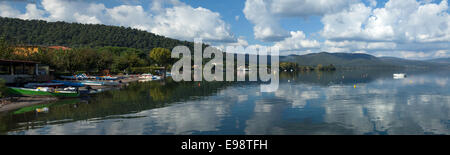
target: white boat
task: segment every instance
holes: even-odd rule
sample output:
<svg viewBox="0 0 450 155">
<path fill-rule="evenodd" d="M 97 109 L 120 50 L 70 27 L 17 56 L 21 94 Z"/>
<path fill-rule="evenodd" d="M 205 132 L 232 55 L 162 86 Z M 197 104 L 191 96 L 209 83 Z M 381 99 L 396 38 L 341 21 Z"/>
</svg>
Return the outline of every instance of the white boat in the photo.
<svg viewBox="0 0 450 155">
<path fill-rule="evenodd" d="M 394 75 L 393 73 L 393 78 L 396 79 L 402 79 L 406 77 L 406 74 L 404 73 L 395 73 Z"/>
<path fill-rule="evenodd" d="M 143 74 L 139 76 L 139 79 L 152 79 L 153 75 L 151 74 Z"/>
<path fill-rule="evenodd" d="M 152 75 L 152 80 L 160 80 L 161 78 L 161 76 L 158 76 L 154 75 L 153 77 Z"/>
<path fill-rule="evenodd" d="M 104 85 L 104 82 L 95 81 L 91 81 L 85 80 L 87 81 L 82 81 L 81 83 L 88 86 L 100 86 Z"/>
<path fill-rule="evenodd" d="M 144 82 L 146 81 L 159 80 L 161 79 L 161 76 L 154 75 L 150 74 L 141 74 L 143 75 L 139 76 L 139 81 Z"/>
</svg>

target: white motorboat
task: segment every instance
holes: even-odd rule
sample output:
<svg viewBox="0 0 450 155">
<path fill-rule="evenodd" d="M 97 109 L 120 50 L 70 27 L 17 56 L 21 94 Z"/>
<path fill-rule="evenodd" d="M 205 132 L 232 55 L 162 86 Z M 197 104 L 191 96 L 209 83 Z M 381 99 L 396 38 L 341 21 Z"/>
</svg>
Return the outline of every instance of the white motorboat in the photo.
<svg viewBox="0 0 450 155">
<path fill-rule="evenodd" d="M 406 74 L 404 73 L 395 73 L 394 75 L 393 73 L 393 78 L 396 79 L 401 79 L 406 78 Z"/>
</svg>

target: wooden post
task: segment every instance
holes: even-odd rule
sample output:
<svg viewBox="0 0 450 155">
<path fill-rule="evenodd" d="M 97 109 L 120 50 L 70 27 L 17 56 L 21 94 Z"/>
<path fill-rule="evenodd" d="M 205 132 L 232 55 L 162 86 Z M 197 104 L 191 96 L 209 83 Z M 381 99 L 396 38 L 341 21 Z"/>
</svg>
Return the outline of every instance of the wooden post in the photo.
<svg viewBox="0 0 450 155">
<path fill-rule="evenodd" d="M 22 63 L 22 74 L 25 74 L 25 63 Z"/>
<path fill-rule="evenodd" d="M 10 64 L 10 69 L 11 75 L 14 75 L 14 66 L 11 62 Z"/>
<path fill-rule="evenodd" d="M 38 69 L 39 65 L 37 64 L 35 64 L 35 75 L 38 75 Z"/>
</svg>

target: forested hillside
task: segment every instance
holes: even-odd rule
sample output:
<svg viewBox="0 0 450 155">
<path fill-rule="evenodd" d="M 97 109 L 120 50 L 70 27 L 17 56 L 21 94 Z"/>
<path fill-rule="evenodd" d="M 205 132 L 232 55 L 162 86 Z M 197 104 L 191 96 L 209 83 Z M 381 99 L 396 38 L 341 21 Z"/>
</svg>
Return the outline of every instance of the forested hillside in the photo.
<svg viewBox="0 0 450 155">
<path fill-rule="evenodd" d="M 135 29 L 115 26 L 84 24 L 60 22 L 48 22 L 40 20 L 25 20 L 10 18 L 6 18 L 0 17 L 0 37 L 3 37 L 12 44 L 21 45 L 59 45 L 73 47 L 102 47 L 106 46 L 125 47 L 140 49 L 145 50 L 150 50 L 156 47 L 166 48 L 171 50 L 174 46 L 183 45 L 187 46 L 191 49 L 193 49 L 193 42 L 181 41 L 153 34 L 148 32 Z"/>
</svg>

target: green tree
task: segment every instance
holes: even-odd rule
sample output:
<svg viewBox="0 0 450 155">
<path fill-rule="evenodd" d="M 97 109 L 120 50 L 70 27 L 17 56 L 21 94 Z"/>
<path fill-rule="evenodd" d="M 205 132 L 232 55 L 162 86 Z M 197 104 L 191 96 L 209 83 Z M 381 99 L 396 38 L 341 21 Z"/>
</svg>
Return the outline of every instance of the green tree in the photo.
<svg viewBox="0 0 450 155">
<path fill-rule="evenodd" d="M 181 41 L 161 36 L 148 32 L 136 29 L 113 26 L 100 25 L 59 22 L 48 22 L 40 20 L 25 20 L 0 17 L 0 32 L 10 43 L 19 44 L 19 43 L 37 45 L 59 45 L 73 47 L 82 47 L 87 46 L 92 48 L 95 47 L 111 46 L 120 47 L 128 47 L 147 51 L 157 47 L 171 49 L 179 45 L 183 45 L 188 47 L 193 52 L 193 42 Z"/>
<path fill-rule="evenodd" d="M 100 52 L 99 50 L 98 57 L 97 64 L 96 64 L 99 71 L 101 71 L 107 69 L 112 69 L 112 65 L 114 61 L 113 54 L 110 52 L 106 50 L 101 50 Z"/>
<path fill-rule="evenodd" d="M 0 37 L 0 59 L 13 59 L 14 53 L 13 55 L 13 50 L 7 42 L 4 37 Z"/>
<path fill-rule="evenodd" d="M 121 54 L 121 55 L 116 57 L 114 61 L 114 68 L 120 71 L 130 71 L 132 67 L 139 67 L 144 65 L 145 64 L 145 60 L 141 59 L 138 54 L 134 51 L 128 51 Z"/>
<path fill-rule="evenodd" d="M 165 48 L 153 48 L 150 53 L 150 58 L 153 60 L 160 66 L 166 67 L 171 61 L 171 54 L 170 50 L 169 50 Z"/>
</svg>

